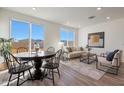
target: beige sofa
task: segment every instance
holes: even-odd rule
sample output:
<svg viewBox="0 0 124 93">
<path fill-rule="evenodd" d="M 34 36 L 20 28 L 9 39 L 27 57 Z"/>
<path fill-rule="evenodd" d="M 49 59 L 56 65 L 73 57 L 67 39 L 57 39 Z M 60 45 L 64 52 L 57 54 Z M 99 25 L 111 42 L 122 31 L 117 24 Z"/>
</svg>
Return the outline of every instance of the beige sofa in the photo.
<svg viewBox="0 0 124 93">
<path fill-rule="evenodd" d="M 68 60 L 72 58 L 76 58 L 81 56 L 85 51 L 84 52 L 83 48 L 79 47 L 65 47 L 63 50 L 63 59 L 67 59 Z"/>
</svg>

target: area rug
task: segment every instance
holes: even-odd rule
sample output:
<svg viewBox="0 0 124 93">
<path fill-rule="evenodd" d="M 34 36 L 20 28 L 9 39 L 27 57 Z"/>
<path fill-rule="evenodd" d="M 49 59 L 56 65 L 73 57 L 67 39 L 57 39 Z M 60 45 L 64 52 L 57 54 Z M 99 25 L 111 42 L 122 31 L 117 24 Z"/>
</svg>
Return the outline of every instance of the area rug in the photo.
<svg viewBox="0 0 124 93">
<path fill-rule="evenodd" d="M 92 78 L 96 80 L 98 80 L 102 78 L 105 73 L 105 72 L 98 70 L 96 68 L 95 61 L 94 63 L 88 64 L 82 62 L 81 63 L 79 59 L 72 59 L 74 60 L 66 61 L 61 61 L 61 64 L 65 65 L 80 73 L 84 75 Z"/>
</svg>

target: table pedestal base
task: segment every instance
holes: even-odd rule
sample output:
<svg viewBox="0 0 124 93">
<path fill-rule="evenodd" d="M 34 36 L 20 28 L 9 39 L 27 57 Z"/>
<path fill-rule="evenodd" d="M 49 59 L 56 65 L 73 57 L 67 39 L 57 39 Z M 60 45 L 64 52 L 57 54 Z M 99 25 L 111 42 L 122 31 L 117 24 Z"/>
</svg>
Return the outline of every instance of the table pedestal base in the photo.
<svg viewBox="0 0 124 93">
<path fill-rule="evenodd" d="M 34 80 L 38 80 L 43 79 L 43 75 L 44 75 L 41 69 L 40 69 L 42 65 L 42 60 L 40 59 L 35 59 L 34 62 L 35 67 L 35 71 L 33 77 Z"/>
</svg>

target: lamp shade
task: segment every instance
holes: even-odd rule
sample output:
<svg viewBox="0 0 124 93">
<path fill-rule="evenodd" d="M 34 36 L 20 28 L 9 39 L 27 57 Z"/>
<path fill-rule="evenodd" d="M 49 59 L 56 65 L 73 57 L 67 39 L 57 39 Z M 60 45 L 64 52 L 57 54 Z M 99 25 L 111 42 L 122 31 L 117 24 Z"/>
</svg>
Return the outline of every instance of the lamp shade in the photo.
<svg viewBox="0 0 124 93">
<path fill-rule="evenodd" d="M 62 50 L 63 49 L 64 43 L 63 42 L 59 42 L 59 46 Z"/>
</svg>

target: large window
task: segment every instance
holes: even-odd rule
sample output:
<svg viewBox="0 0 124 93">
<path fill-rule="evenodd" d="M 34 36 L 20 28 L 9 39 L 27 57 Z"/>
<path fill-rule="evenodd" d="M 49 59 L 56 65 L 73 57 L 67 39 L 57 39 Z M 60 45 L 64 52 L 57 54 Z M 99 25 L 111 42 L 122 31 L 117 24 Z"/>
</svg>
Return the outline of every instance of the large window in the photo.
<svg viewBox="0 0 124 93">
<path fill-rule="evenodd" d="M 29 38 L 30 28 L 30 24 L 25 22 L 17 21 L 13 20 L 11 24 L 11 36 L 14 40 L 14 42 L 12 44 L 12 49 L 15 53 L 17 50 L 16 49 L 20 47 L 24 47 L 28 49 L 29 47 Z"/>
<path fill-rule="evenodd" d="M 64 44 L 64 46 L 74 46 L 75 38 L 75 33 L 74 32 L 67 29 L 61 28 L 60 30 L 60 34 L 61 42 L 65 43 Z"/>
<path fill-rule="evenodd" d="M 32 38 L 31 36 L 32 40 L 31 38 L 32 44 L 31 42 L 32 48 L 33 51 L 35 43 L 37 43 L 39 46 L 41 50 L 44 46 L 44 37 L 45 39 L 44 34 L 44 27 L 40 25 L 34 24 L 32 24 Z"/>
<path fill-rule="evenodd" d="M 69 33 L 65 31 L 61 31 L 60 33 L 61 37 L 61 42 L 65 43 L 64 44 L 64 46 L 67 46 L 68 34 Z"/>
<path fill-rule="evenodd" d="M 17 51 L 16 49 L 20 47 L 24 47 L 28 49 L 29 51 L 29 49 L 33 50 L 34 48 L 34 44 L 37 43 L 38 43 L 41 50 L 44 46 L 44 27 L 41 25 L 33 24 L 26 22 L 19 21 L 13 20 L 11 22 L 11 36 L 14 40 L 14 42 L 12 44 L 12 49 L 15 53 Z"/>
<path fill-rule="evenodd" d="M 74 46 L 75 37 L 74 32 L 68 32 L 68 46 Z"/>
</svg>

